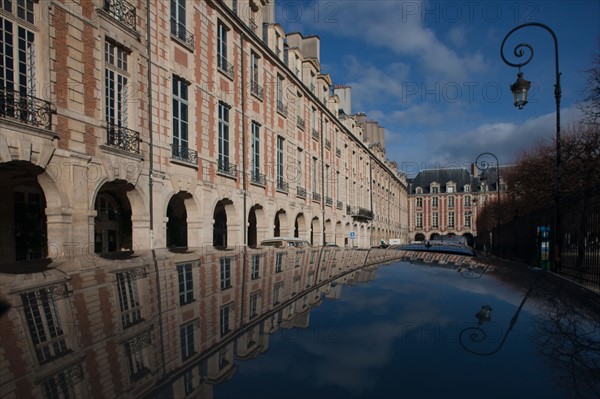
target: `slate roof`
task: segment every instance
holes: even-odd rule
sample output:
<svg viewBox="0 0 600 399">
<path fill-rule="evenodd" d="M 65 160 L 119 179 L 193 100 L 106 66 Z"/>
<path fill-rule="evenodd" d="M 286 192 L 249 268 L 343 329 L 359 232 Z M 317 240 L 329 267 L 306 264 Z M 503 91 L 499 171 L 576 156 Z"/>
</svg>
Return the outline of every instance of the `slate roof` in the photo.
<svg viewBox="0 0 600 399">
<path fill-rule="evenodd" d="M 435 182 L 439 184 L 441 193 L 445 193 L 446 191 L 447 184 L 452 181 L 456 184 L 456 192 L 464 192 L 464 187 L 469 184 L 471 192 L 475 192 L 479 190 L 480 183 L 480 179 L 471 175 L 467 169 L 463 168 L 446 168 L 442 169 L 431 169 L 421 170 L 413 179 L 409 180 L 409 186 L 410 190 L 409 194 L 415 194 L 416 187 L 422 187 L 424 195 L 431 192 L 431 184 Z"/>
</svg>

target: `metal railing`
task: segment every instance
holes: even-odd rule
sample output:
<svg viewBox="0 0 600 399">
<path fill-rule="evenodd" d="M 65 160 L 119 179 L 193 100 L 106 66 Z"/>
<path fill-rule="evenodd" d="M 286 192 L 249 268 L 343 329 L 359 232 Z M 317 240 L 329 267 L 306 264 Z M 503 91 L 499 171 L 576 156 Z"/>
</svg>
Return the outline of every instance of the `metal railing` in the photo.
<svg viewBox="0 0 600 399">
<path fill-rule="evenodd" d="M 331 197 L 327 196 L 325 198 L 325 203 L 327 206 L 331 206 L 333 205 L 333 201 Z"/>
<path fill-rule="evenodd" d="M 279 100 L 277 100 L 277 111 L 284 116 L 287 116 L 287 106 L 283 104 L 283 102 Z"/>
<path fill-rule="evenodd" d="M 347 214 L 353 217 L 363 219 L 371 220 L 374 218 L 374 214 L 371 210 L 364 208 L 356 206 L 347 206 Z"/>
<path fill-rule="evenodd" d="M 302 198 L 306 198 L 306 191 L 303 187 L 297 186 L 297 197 Z"/>
<path fill-rule="evenodd" d="M 103 9 L 117 20 L 128 26 L 128 27 L 136 31 L 136 8 L 131 4 L 124 0 L 104 0 Z"/>
<path fill-rule="evenodd" d="M 312 131 L 312 137 L 317 140 L 319 140 L 319 133 L 317 129 L 313 128 Z"/>
<path fill-rule="evenodd" d="M 195 43 L 194 35 L 186 29 L 185 25 L 171 18 L 171 36 L 179 40 L 189 47 L 193 48 Z"/>
<path fill-rule="evenodd" d="M 312 195 L 312 200 L 315 202 L 321 202 L 321 195 L 319 193 L 315 192 L 313 192 Z"/>
<path fill-rule="evenodd" d="M 336 206 L 336 207 L 338 210 L 342 210 L 343 209 L 343 205 L 342 201 L 339 201 L 338 199 Z"/>
<path fill-rule="evenodd" d="M 234 75 L 234 71 L 233 66 L 232 64 L 228 62 L 226 57 L 220 54 L 218 54 L 217 59 L 217 68 L 233 80 Z"/>
<path fill-rule="evenodd" d="M 236 178 L 237 172 L 237 166 L 234 164 L 229 163 L 222 160 L 218 160 L 217 165 L 217 172 L 221 174 Z"/>
<path fill-rule="evenodd" d="M 325 147 L 329 149 L 331 149 L 331 141 L 329 139 L 325 139 Z"/>
<path fill-rule="evenodd" d="M 51 116 L 51 103 L 47 101 L 12 90 L 2 89 L 0 92 L 0 117 L 13 119 L 26 124 L 50 130 L 52 125 Z"/>
<path fill-rule="evenodd" d="M 256 82 L 257 81 L 251 80 L 251 84 L 250 89 L 251 87 L 251 93 L 257 97 L 261 100 L 263 100 L 264 96 L 264 92 L 263 88 Z"/>
<path fill-rule="evenodd" d="M 297 116 L 297 127 L 301 129 L 302 130 L 304 130 L 305 126 L 305 122 L 303 118 L 299 116 Z"/>
<path fill-rule="evenodd" d="M 172 146 L 172 158 L 196 165 L 198 164 L 198 152 L 187 147 L 179 146 Z"/>
<path fill-rule="evenodd" d="M 286 182 L 282 177 L 278 177 L 276 180 L 277 186 L 277 191 L 279 191 L 287 193 L 289 192 L 289 183 Z"/>
<path fill-rule="evenodd" d="M 109 123 L 107 127 L 107 140 L 106 145 L 112 147 L 122 150 L 134 153 L 139 154 L 140 144 L 140 133 L 127 128 Z"/>
<path fill-rule="evenodd" d="M 258 171 L 252 171 L 250 175 L 250 180 L 252 184 L 254 184 L 262 186 L 266 186 L 266 176 Z"/>
</svg>

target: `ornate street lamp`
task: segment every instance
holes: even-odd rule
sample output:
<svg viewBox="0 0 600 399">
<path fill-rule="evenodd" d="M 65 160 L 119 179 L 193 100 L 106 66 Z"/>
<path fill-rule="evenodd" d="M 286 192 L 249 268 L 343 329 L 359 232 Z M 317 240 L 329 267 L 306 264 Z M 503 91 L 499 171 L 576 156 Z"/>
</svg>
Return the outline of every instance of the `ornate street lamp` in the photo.
<svg viewBox="0 0 600 399">
<path fill-rule="evenodd" d="M 521 68 L 529 63 L 533 57 L 534 51 L 532 46 L 526 43 L 521 43 L 516 46 L 513 51 L 514 56 L 518 58 L 522 57 L 526 54 L 525 49 L 528 49 L 528 57 L 522 62 L 518 63 L 514 63 L 507 60 L 504 54 L 504 46 L 509 36 L 516 31 L 526 27 L 538 27 L 543 29 L 550 33 L 554 42 L 555 58 L 555 78 L 554 93 L 556 105 L 556 153 L 555 204 L 556 208 L 555 212 L 554 243 L 555 250 L 554 271 L 560 271 L 561 242 L 560 215 L 560 175 L 561 153 L 560 122 L 560 109 L 561 91 L 558 48 L 557 38 L 553 30 L 544 24 L 536 22 L 529 22 L 518 26 L 509 31 L 502 42 L 500 52 L 501 57 L 505 64 L 519 69 L 517 80 L 511 87 L 514 98 L 514 106 L 521 110 L 528 102 L 527 96 L 531 83 L 523 78 L 523 72 L 521 72 Z"/>
</svg>

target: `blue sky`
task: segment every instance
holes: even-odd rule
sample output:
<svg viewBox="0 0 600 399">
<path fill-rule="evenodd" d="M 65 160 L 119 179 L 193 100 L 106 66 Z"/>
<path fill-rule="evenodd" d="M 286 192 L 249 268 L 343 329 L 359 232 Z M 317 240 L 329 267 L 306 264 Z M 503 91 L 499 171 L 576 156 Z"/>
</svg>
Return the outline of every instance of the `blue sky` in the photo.
<svg viewBox="0 0 600 399">
<path fill-rule="evenodd" d="M 553 29 L 558 39 L 562 91 L 561 116 L 563 129 L 580 117 L 576 105 L 582 98 L 593 53 L 600 50 L 600 2 L 591 0 L 559 1 L 410 1 L 388 0 L 287 1 L 277 0 L 276 18 L 286 32 L 298 31 L 305 35 L 318 35 L 321 40 L 321 70 L 331 75 L 334 83 L 352 86 L 352 113 L 365 112 L 369 118 L 377 120 L 386 130 L 386 146 L 388 158 L 397 162 L 400 169 L 411 176 L 420 169 L 469 165 L 481 152 L 492 152 L 498 157 L 501 165 L 514 163 L 520 152 L 543 142 L 552 142 L 555 136 L 555 109 L 554 86 L 555 76 L 554 47 L 551 35 L 539 27 L 525 28 L 511 35 L 504 52 L 509 59 L 516 44 L 526 42 L 535 49 L 532 61 L 523 68 L 525 78 L 533 83 L 530 102 L 521 112 L 513 106 L 510 86 L 516 79 L 517 69 L 504 64 L 500 56 L 500 45 L 505 35 L 514 27 L 525 22 L 541 22 Z"/>
</svg>

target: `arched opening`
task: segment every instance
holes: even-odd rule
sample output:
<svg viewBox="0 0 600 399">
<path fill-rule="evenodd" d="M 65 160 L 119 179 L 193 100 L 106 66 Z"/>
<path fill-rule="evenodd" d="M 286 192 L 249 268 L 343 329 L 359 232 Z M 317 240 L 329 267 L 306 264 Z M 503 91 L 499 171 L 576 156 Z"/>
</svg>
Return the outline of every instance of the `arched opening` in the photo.
<svg viewBox="0 0 600 399">
<path fill-rule="evenodd" d="M 295 220 L 294 229 L 294 237 L 302 238 L 306 238 L 305 234 L 306 228 L 306 221 L 305 217 L 303 213 L 299 213 L 296 218 Z"/>
<path fill-rule="evenodd" d="M 248 219 L 247 238 L 248 242 L 248 246 L 252 247 L 256 247 L 258 244 L 258 224 L 257 211 L 262 209 L 261 205 L 256 205 L 251 207 L 249 212 Z"/>
<path fill-rule="evenodd" d="M 38 176 L 43 173 L 42 169 L 27 162 L 16 161 L 0 165 L 0 246 L 3 255 L 0 259 L 1 263 L 42 259 L 48 257 L 46 205 L 46 199 L 42 188 L 38 182 Z"/>
<path fill-rule="evenodd" d="M 330 243 L 335 243 L 335 237 L 333 229 L 331 220 L 327 219 L 325 222 L 325 229 L 324 233 L 325 235 L 324 242 L 327 243 L 332 242 Z"/>
<path fill-rule="evenodd" d="M 319 218 L 315 216 L 312 220 L 311 224 L 310 237 L 310 241 L 311 245 L 316 246 L 318 246 L 323 244 L 321 240 L 321 234 Z"/>
<path fill-rule="evenodd" d="M 435 232 L 430 235 L 430 240 L 434 240 L 435 238 L 435 237 L 439 236 L 439 233 Z"/>
<path fill-rule="evenodd" d="M 116 180 L 115 181 L 106 183 L 101 187 L 96 197 L 94 208 L 96 212 L 96 216 L 94 222 L 94 252 L 104 255 L 132 251 L 133 247 L 132 238 L 132 221 L 131 217 L 132 213 L 130 202 L 127 196 L 127 192 L 134 189 L 133 185 L 124 181 Z"/>
<path fill-rule="evenodd" d="M 417 233 L 415 236 L 415 241 L 425 241 L 425 235 L 422 233 Z"/>
<path fill-rule="evenodd" d="M 339 221 L 338 221 L 335 226 L 335 244 L 340 245 L 343 241 L 343 230 L 342 223 Z"/>
<path fill-rule="evenodd" d="M 226 207 L 229 205 L 232 205 L 232 200 L 224 199 L 219 201 L 215 207 L 213 218 L 214 222 L 213 227 L 213 246 L 217 248 L 227 248 L 228 231 L 227 226 L 228 220 Z"/>
<path fill-rule="evenodd" d="M 464 233 L 463 235 L 467 240 L 467 244 L 472 247 L 474 244 L 474 238 L 473 234 L 469 233 Z"/>
<path fill-rule="evenodd" d="M 183 192 L 180 192 L 171 198 L 167 207 L 167 247 L 188 247 L 188 235 L 187 212 L 185 201 L 187 198 L 191 198 L 191 194 Z"/>
<path fill-rule="evenodd" d="M 287 219 L 287 212 L 283 209 L 281 209 L 276 212 L 274 223 L 274 236 L 276 237 L 285 236 L 289 234 L 289 229 Z"/>
</svg>

